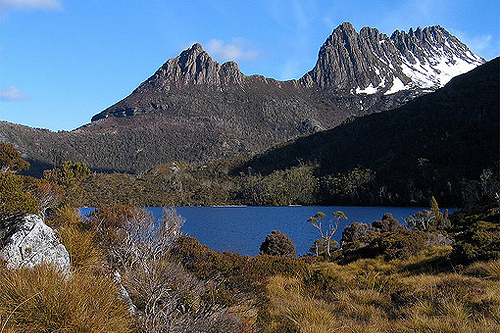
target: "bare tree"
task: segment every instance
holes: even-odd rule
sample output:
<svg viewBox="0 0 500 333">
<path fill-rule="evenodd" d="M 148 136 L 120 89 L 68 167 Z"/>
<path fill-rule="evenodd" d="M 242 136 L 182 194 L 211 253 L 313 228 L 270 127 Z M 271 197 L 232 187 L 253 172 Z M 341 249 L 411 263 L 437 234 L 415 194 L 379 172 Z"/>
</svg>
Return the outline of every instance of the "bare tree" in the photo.
<svg viewBox="0 0 500 333">
<path fill-rule="evenodd" d="M 38 180 L 30 189 L 30 191 L 37 201 L 39 207 L 39 211 L 42 217 L 45 219 L 47 210 L 56 208 L 63 200 L 64 196 L 64 190 L 59 186 L 48 181 L 44 180 Z"/>
<path fill-rule="evenodd" d="M 321 238 L 315 241 L 315 246 L 316 256 L 318 256 L 320 247 L 326 247 L 327 256 L 331 256 L 331 244 L 333 243 L 332 238 L 338 228 L 339 221 L 342 219 L 347 219 L 346 215 L 342 211 L 338 211 L 333 214 L 335 221 L 331 220 L 326 230 L 323 231 L 322 219 L 326 217 L 326 214 L 319 212 L 315 214 L 315 216 L 309 218 L 308 221 L 319 231 Z"/>
<path fill-rule="evenodd" d="M 124 233 L 124 237 L 122 241 L 116 249 L 120 258 L 123 263 L 133 264 L 138 261 L 147 258 L 158 260 L 166 255 L 170 246 L 175 239 L 181 234 L 180 229 L 184 223 L 184 219 L 177 214 L 174 208 L 164 208 L 162 218 L 157 221 L 146 211 L 135 207 L 121 228 Z"/>
</svg>

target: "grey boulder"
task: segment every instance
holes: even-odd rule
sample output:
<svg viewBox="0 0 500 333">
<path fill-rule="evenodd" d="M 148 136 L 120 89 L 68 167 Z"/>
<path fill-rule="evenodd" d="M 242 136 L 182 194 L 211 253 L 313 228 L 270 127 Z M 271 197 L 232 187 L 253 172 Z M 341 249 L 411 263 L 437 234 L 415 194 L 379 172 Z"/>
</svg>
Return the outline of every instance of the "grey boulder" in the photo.
<svg viewBox="0 0 500 333">
<path fill-rule="evenodd" d="M 70 258 L 67 249 L 61 244 L 57 235 L 53 229 L 46 225 L 40 216 L 31 214 L 11 214 L 9 215 L 0 217 L 0 258 L 5 260 L 8 268 L 33 267 L 42 264 L 43 262 L 57 266 L 63 273 L 70 274 Z"/>
</svg>

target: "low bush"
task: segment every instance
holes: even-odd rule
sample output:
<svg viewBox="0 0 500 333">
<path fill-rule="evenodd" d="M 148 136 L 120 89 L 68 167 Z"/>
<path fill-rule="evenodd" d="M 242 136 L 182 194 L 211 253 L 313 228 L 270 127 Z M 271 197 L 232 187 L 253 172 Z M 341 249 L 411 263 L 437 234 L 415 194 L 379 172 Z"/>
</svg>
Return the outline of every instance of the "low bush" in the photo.
<svg viewBox="0 0 500 333">
<path fill-rule="evenodd" d="M 274 230 L 271 234 L 267 235 L 265 240 L 262 244 L 260 248 L 260 255 L 270 255 L 287 257 L 291 257 L 296 258 L 296 253 L 295 246 L 292 241 L 287 235 L 283 233 L 278 230 Z"/>
<path fill-rule="evenodd" d="M 0 173 L 0 213 L 16 213 L 20 212 L 37 214 L 39 210 L 38 202 L 33 195 L 26 191 L 24 181 L 22 177 L 13 174 L 9 172 L 5 173 Z"/>
<path fill-rule="evenodd" d="M 379 237 L 375 238 L 368 246 L 367 252 L 368 250 L 375 254 L 383 254 L 389 259 L 395 259 L 393 258 L 403 259 L 407 258 L 411 255 L 415 255 L 420 251 L 424 249 L 425 245 L 426 237 L 425 233 L 418 231 L 411 231 L 402 229 L 392 232 L 383 234 Z"/>
<path fill-rule="evenodd" d="M 483 260 L 500 259 L 500 207 L 493 203 L 469 207 L 451 215 L 452 229 L 456 234 L 453 254 L 458 262 L 464 263 Z"/>
<path fill-rule="evenodd" d="M 225 295 L 211 281 L 203 282 L 189 273 L 180 265 L 164 260 L 156 260 L 146 259 L 126 268 L 122 277 L 124 285 L 129 293 L 138 313 L 135 317 L 135 327 L 137 332 L 236 332 L 238 325 L 239 319 L 229 313 L 230 302 L 226 302 L 230 295 Z"/>
</svg>

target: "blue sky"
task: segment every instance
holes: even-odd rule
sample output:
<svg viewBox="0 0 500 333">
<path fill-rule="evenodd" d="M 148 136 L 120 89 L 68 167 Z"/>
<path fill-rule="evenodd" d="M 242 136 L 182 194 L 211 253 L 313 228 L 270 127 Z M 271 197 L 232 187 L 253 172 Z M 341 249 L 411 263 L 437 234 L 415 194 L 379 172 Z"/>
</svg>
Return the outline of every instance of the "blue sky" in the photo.
<svg viewBox="0 0 500 333">
<path fill-rule="evenodd" d="M 233 1 L 219 0 L 179 1 L 161 0 L 139 1 L 94 0 L 1 0 L 0 21 L 0 119 L 29 126 L 54 130 L 71 130 L 89 122 L 92 116 L 122 99 L 170 58 L 175 57 L 194 42 L 200 42 L 213 58 L 220 62 L 235 60 L 245 75 L 259 74 L 280 79 L 299 78 L 314 66 L 319 49 L 332 30 L 344 21 L 350 21 L 358 31 L 365 26 L 374 27 L 389 35 L 396 29 L 402 30 L 439 24 L 466 43 L 475 53 L 489 60 L 500 55 L 500 5 L 498 0 L 414 0 L 393 1 L 297 0 Z"/>
</svg>

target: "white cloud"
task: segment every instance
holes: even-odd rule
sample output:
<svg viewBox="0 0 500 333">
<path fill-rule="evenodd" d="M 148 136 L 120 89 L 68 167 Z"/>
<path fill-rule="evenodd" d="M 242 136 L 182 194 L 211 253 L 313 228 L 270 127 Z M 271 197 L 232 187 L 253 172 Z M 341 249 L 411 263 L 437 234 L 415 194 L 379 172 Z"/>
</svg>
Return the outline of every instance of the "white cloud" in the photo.
<svg viewBox="0 0 500 333">
<path fill-rule="evenodd" d="M 0 100 L 5 101 L 25 101 L 30 100 L 30 97 L 21 92 L 18 88 L 12 86 L 5 89 L 1 89 L 0 92 Z"/>
<path fill-rule="evenodd" d="M 249 49 L 251 47 L 251 43 L 247 40 L 242 38 L 233 38 L 230 43 L 226 44 L 223 40 L 215 39 L 210 40 L 206 45 L 206 49 L 209 54 L 218 60 L 223 62 L 228 61 L 253 60 L 257 60 L 259 57 L 259 52 L 255 50 Z"/>
<path fill-rule="evenodd" d="M 1 0 L 1 11 L 12 10 L 20 10 L 24 11 L 33 10 L 60 10 L 62 7 L 60 0 Z"/>
</svg>

